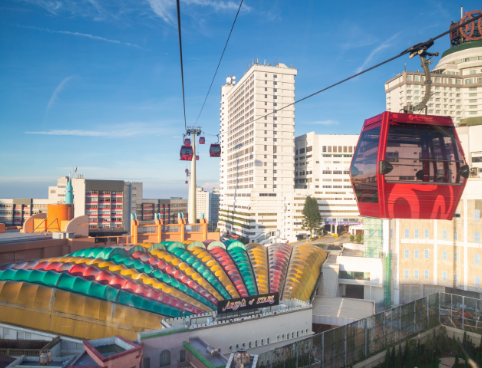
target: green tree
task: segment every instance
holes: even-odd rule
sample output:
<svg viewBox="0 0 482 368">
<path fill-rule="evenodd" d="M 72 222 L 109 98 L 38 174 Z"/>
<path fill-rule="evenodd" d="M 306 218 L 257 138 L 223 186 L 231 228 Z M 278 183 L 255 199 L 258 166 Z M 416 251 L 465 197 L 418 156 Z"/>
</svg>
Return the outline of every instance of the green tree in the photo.
<svg viewBox="0 0 482 368">
<path fill-rule="evenodd" d="M 302 225 L 302 229 L 309 231 L 312 238 L 315 229 L 319 229 L 321 222 L 321 217 L 317 201 L 314 197 L 307 196 L 305 201 L 304 208 L 302 214 L 303 214 Z"/>
<path fill-rule="evenodd" d="M 358 233 L 356 237 L 356 240 L 359 244 L 361 242 L 362 238 L 361 233 Z"/>
<path fill-rule="evenodd" d="M 350 237 L 350 241 L 352 242 L 356 239 L 355 238 L 352 234 Z"/>
</svg>

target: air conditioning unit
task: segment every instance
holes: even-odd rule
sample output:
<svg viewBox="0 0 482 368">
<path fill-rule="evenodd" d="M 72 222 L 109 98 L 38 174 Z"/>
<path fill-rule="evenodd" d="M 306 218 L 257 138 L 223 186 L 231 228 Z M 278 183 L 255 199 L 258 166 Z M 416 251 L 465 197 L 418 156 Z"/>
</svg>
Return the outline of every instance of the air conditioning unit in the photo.
<svg viewBox="0 0 482 368">
<path fill-rule="evenodd" d="M 52 232 L 52 239 L 65 239 L 65 235 L 67 235 L 63 232 Z"/>
<path fill-rule="evenodd" d="M 208 325 L 212 325 L 213 323 L 213 318 L 212 317 L 208 317 L 207 320 L 206 324 Z"/>
<path fill-rule="evenodd" d="M 265 314 L 269 313 L 270 309 L 269 311 L 269 308 L 262 308 L 262 313 Z"/>
</svg>

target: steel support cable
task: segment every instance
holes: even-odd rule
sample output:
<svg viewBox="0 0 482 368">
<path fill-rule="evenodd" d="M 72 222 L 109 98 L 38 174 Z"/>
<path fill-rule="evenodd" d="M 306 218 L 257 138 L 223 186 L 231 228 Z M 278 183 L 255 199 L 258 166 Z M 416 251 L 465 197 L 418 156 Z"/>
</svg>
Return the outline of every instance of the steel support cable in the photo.
<svg viewBox="0 0 482 368">
<path fill-rule="evenodd" d="M 241 0 L 237 13 L 234 20 L 230 31 L 226 42 L 221 56 L 216 69 L 209 88 L 206 96 L 199 114 L 196 120 L 196 125 L 202 112 L 208 97 L 217 73 L 222 60 L 233 30 L 244 0 Z"/>
<path fill-rule="evenodd" d="M 181 27 L 180 6 L 180 0 L 177 0 L 177 11 L 178 31 L 179 38 L 180 58 L 181 74 L 182 80 L 182 84 L 183 104 L 184 117 L 185 125 L 186 130 L 187 128 L 186 114 L 185 103 L 185 93 L 184 84 L 183 65 L 182 46 L 181 31 Z"/>
<path fill-rule="evenodd" d="M 364 70 L 347 78 L 311 94 L 281 108 L 277 109 L 252 121 L 254 122 L 268 116 L 273 114 L 273 113 L 294 105 L 298 103 L 314 96 L 318 94 L 334 87 L 363 74 L 374 69 L 379 67 L 396 59 L 407 54 L 415 52 L 426 44 L 429 48 L 433 43 L 434 41 L 468 24 L 476 21 L 482 17 L 482 13 L 481 15 L 476 16 L 469 20 L 433 38 L 432 38 L 425 42 L 420 43 L 409 48 L 397 55 L 374 66 Z"/>
</svg>

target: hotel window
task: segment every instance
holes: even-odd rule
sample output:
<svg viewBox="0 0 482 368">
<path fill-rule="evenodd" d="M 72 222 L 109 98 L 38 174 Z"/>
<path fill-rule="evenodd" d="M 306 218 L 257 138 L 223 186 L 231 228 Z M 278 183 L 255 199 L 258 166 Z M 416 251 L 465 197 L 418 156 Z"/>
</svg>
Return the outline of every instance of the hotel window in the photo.
<svg viewBox="0 0 482 368">
<path fill-rule="evenodd" d="M 455 262 L 458 262 L 458 252 L 455 252 L 454 256 L 455 260 Z"/>
<path fill-rule="evenodd" d="M 442 257 L 445 262 L 447 259 L 447 251 L 443 251 Z"/>
<path fill-rule="evenodd" d="M 390 229 L 390 238 L 393 238 L 393 229 Z"/>
<path fill-rule="evenodd" d="M 429 230 L 427 229 L 425 229 L 424 234 L 425 239 L 428 239 L 429 237 Z"/>
<path fill-rule="evenodd" d="M 415 279 L 419 279 L 419 270 L 414 270 L 414 277 Z"/>
<path fill-rule="evenodd" d="M 405 238 L 409 238 L 409 229 L 405 229 Z"/>
<path fill-rule="evenodd" d="M 479 254 L 475 254 L 474 260 L 475 264 L 476 265 L 480 265 L 480 256 Z"/>
<path fill-rule="evenodd" d="M 425 250 L 424 254 L 425 252 L 425 259 L 429 259 L 429 250 L 427 250 L 429 249 Z"/>
<path fill-rule="evenodd" d="M 408 259 L 409 257 L 409 251 L 407 248 L 405 251 L 405 258 Z"/>
<path fill-rule="evenodd" d="M 474 232 L 474 242 L 476 243 L 480 243 L 480 232 Z"/>
<path fill-rule="evenodd" d="M 455 240 L 458 240 L 458 231 L 456 231 L 454 232 Z"/>
<path fill-rule="evenodd" d="M 475 287 L 480 287 L 480 278 L 479 276 L 475 276 Z"/>
<path fill-rule="evenodd" d="M 429 279 L 429 272 L 430 271 L 426 270 L 424 272 L 424 277 L 425 279 Z"/>
<path fill-rule="evenodd" d="M 448 272 L 444 271 L 442 277 L 443 275 L 443 281 L 447 281 L 447 273 Z"/>
<path fill-rule="evenodd" d="M 180 362 L 185 362 L 185 350 L 181 350 L 180 353 Z"/>
<path fill-rule="evenodd" d="M 443 239 L 445 239 L 446 241 L 447 237 L 447 230 L 443 230 Z"/>
<path fill-rule="evenodd" d="M 415 259 L 419 259 L 419 251 L 417 248 L 414 252 L 414 257 Z"/>
<path fill-rule="evenodd" d="M 404 275 L 405 279 L 408 279 L 409 277 L 409 270 L 407 269 L 405 270 L 404 271 Z"/>
<path fill-rule="evenodd" d="M 458 283 L 458 274 L 455 274 L 455 283 Z"/>
<path fill-rule="evenodd" d="M 415 229 L 415 238 L 418 239 L 419 237 L 419 229 Z"/>
<path fill-rule="evenodd" d="M 480 221 L 480 210 L 474 210 L 474 221 Z"/>
</svg>

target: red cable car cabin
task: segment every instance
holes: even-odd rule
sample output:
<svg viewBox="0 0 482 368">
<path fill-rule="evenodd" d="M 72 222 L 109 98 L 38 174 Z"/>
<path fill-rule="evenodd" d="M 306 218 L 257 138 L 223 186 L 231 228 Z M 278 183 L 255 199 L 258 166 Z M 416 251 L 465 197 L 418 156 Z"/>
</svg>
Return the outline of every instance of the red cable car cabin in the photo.
<svg viewBox="0 0 482 368">
<path fill-rule="evenodd" d="M 205 144 L 205 137 L 200 137 L 199 140 L 199 144 Z"/>
<path fill-rule="evenodd" d="M 221 151 L 221 149 L 220 144 L 211 144 L 210 147 L 210 157 L 220 157 Z"/>
<path fill-rule="evenodd" d="M 385 112 L 365 121 L 350 168 L 350 177 L 355 194 L 360 215 L 375 218 L 452 219 L 465 187 L 469 172 L 469 168 L 466 164 L 461 145 L 453 123 L 450 117 Z"/>
<path fill-rule="evenodd" d="M 199 160 L 199 155 L 196 155 L 196 160 Z"/>
<path fill-rule="evenodd" d="M 189 138 L 184 138 L 184 144 L 185 146 L 190 147 L 191 145 L 191 139 Z"/>
<path fill-rule="evenodd" d="M 192 147 L 183 145 L 181 148 L 180 153 L 180 158 L 181 160 L 192 161 L 193 154 L 193 150 Z"/>
</svg>

